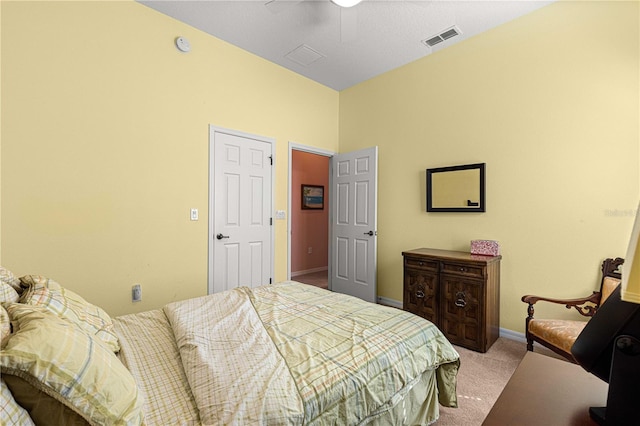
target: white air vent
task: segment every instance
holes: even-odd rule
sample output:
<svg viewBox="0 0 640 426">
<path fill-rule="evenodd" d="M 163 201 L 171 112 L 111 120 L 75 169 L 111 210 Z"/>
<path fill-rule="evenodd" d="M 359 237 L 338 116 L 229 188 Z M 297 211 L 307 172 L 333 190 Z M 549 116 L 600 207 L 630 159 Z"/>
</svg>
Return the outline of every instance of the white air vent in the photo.
<svg viewBox="0 0 640 426">
<path fill-rule="evenodd" d="M 307 66 L 316 61 L 326 56 L 316 50 L 305 44 L 302 44 L 292 51 L 285 55 L 286 58 L 303 66 Z"/>
<path fill-rule="evenodd" d="M 421 42 L 428 46 L 431 47 L 451 38 L 462 34 L 460 30 L 455 26 L 445 30 L 439 34 L 429 37 Z"/>
</svg>

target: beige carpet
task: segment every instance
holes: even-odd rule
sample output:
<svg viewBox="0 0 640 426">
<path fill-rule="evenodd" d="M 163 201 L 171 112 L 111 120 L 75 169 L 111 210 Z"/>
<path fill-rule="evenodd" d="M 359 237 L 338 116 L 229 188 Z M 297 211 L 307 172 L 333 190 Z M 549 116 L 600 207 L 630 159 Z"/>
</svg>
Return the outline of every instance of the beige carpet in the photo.
<svg viewBox="0 0 640 426">
<path fill-rule="evenodd" d="M 468 426 L 481 425 L 484 419 L 499 396 L 502 390 L 526 353 L 526 343 L 504 338 L 499 338 L 486 353 L 480 353 L 455 346 L 461 358 L 461 364 L 458 376 L 457 392 L 458 396 L 458 408 L 445 408 L 440 405 L 440 418 L 434 425 L 441 426 Z"/>
<path fill-rule="evenodd" d="M 321 271 L 300 275 L 292 276 L 292 280 L 312 285 L 316 286 L 321 288 L 328 289 L 328 271 L 326 270 Z"/>
</svg>

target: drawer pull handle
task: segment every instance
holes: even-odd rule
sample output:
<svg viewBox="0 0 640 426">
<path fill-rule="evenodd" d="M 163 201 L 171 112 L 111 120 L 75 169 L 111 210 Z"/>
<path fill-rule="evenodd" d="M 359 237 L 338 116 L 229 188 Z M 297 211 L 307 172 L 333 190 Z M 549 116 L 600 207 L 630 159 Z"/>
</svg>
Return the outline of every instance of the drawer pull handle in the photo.
<svg viewBox="0 0 640 426">
<path fill-rule="evenodd" d="M 462 308 L 466 306 L 465 293 L 463 292 L 460 292 L 456 293 L 456 301 L 454 302 L 455 306 L 460 307 Z"/>
<path fill-rule="evenodd" d="M 466 272 L 466 268 L 464 267 L 460 267 L 459 270 L 461 272 Z"/>
<path fill-rule="evenodd" d="M 419 298 L 424 298 L 425 294 L 424 292 L 419 290 L 420 291 L 416 291 L 416 297 Z"/>
<path fill-rule="evenodd" d="M 420 261 L 419 264 L 419 266 L 424 266 L 424 262 Z"/>
</svg>

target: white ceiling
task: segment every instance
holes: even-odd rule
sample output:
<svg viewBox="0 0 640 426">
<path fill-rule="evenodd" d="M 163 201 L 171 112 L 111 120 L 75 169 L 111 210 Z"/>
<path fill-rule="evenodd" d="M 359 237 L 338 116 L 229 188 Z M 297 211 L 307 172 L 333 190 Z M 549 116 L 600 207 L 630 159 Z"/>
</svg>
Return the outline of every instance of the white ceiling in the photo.
<svg viewBox="0 0 640 426">
<path fill-rule="evenodd" d="M 267 0 L 238 0 L 234 1 L 212 0 L 137 0 L 145 5 L 223 40 L 336 90 L 341 90 L 418 59 L 521 16 L 553 2 L 526 0 L 506 1 L 384 0 L 365 0 L 351 8 L 342 8 L 327 0 L 276 0 L 279 11 L 274 13 L 275 7 L 266 7 Z M 431 48 L 421 42 L 454 26 L 462 33 Z M 307 65 L 301 65 L 286 55 L 303 45 L 305 55 L 319 53 L 319 59 Z M 192 49 L 198 49 L 198 45 L 191 45 Z"/>
</svg>

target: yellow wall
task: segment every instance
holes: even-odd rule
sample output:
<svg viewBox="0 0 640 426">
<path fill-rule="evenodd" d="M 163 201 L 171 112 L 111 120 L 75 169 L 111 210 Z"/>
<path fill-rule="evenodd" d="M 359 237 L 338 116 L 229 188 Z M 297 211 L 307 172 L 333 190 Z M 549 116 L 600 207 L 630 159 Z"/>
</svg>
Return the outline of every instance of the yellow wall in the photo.
<svg viewBox="0 0 640 426">
<path fill-rule="evenodd" d="M 590 294 L 597 284 L 602 258 L 625 255 L 639 194 L 639 133 L 640 115 L 638 2 L 560 2 L 544 8 L 403 67 L 346 90 L 340 93 L 340 152 L 345 152 L 373 145 L 379 146 L 378 293 L 384 297 L 402 300 L 402 250 L 425 247 L 468 251 L 470 239 L 498 239 L 502 249 L 501 327 L 524 332 L 525 305 L 519 300 L 524 293 L 574 297 Z M 425 213 L 425 168 L 486 162 L 487 213 Z M 563 306 L 557 314 L 568 315 Z"/>
<path fill-rule="evenodd" d="M 2 113 L 2 106 L 3 102 L 0 101 L 0 264 L 2 264 L 2 214 L 2 175 L 1 171 L 2 157 L 2 148 L 1 150 L 2 142 L 2 125 L 1 121 Z M 0 54 L 0 100 L 3 99 L 2 94 L 2 57 Z M 2 7 L 0 2 L 0 24 L 2 21 Z M 2 44 L 2 34 L 3 32 L 0 28 L 0 48 Z"/>
<path fill-rule="evenodd" d="M 502 327 L 522 332 L 526 310 L 518 298 L 528 292 L 572 297 L 594 289 L 603 257 L 624 256 L 640 191 L 638 2 L 560 2 L 340 93 L 317 84 L 134 2 L 0 2 L 2 19 L 1 264 L 18 274 L 39 273 L 52 277 L 115 315 L 155 308 L 173 300 L 206 294 L 207 278 L 208 124 L 276 138 L 275 209 L 287 210 L 287 144 L 290 140 L 338 153 L 379 145 L 378 295 L 402 300 L 402 250 L 420 247 L 467 250 L 471 239 L 498 239 L 502 247 Z M 487 162 L 487 212 L 482 214 L 425 213 L 425 168 Z M 286 221 L 276 221 L 276 280 L 286 279 Z M 172 42 L 177 35 L 188 37 L 194 50 L 187 55 L 177 51 Z M 130 286 L 138 281 L 143 287 L 143 302 L 131 304 Z M 189 208 L 200 209 L 199 222 L 189 222 Z"/>
<path fill-rule="evenodd" d="M 287 209 L 288 140 L 332 151 L 338 151 L 338 93 L 132 1 L 122 2 L 2 2 L 2 265 L 19 275 L 34 273 L 47 275 L 115 315 L 159 307 L 169 301 L 207 294 L 208 124 L 276 138 L 275 209 Z M 275 221 L 275 280 L 286 280 L 286 221 Z M 190 39 L 192 52 L 184 55 L 174 47 L 174 38 L 180 35 Z M 131 304 L 131 285 L 142 283 L 142 303 Z M 199 208 L 200 221 L 189 221 L 189 208 Z"/>
</svg>

